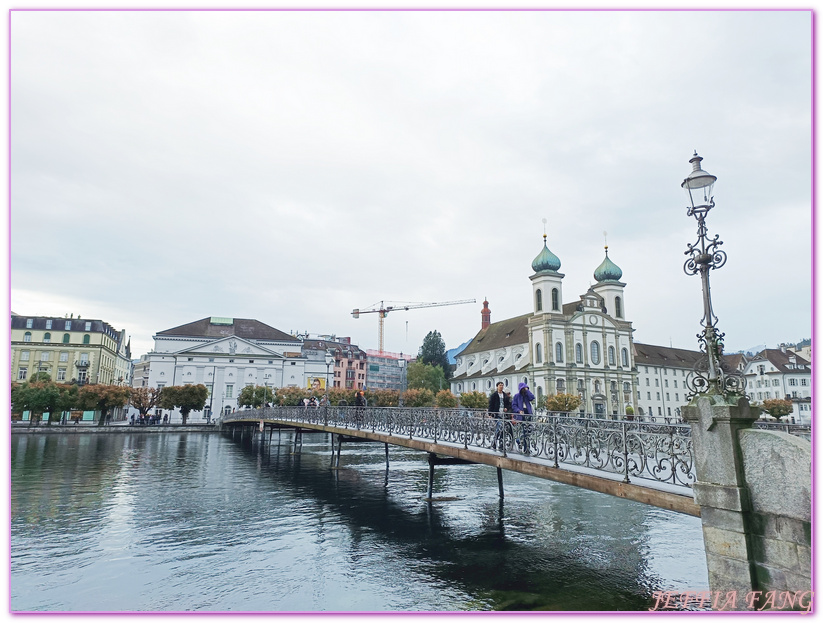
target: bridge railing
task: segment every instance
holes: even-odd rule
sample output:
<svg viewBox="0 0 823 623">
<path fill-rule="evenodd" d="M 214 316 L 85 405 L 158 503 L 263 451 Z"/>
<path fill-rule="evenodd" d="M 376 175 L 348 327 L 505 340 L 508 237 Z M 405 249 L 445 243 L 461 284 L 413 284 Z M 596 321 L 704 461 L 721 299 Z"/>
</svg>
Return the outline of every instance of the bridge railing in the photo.
<svg viewBox="0 0 823 623">
<path fill-rule="evenodd" d="M 501 451 L 503 455 L 527 456 L 549 461 L 554 467 L 574 466 L 623 475 L 624 483 L 636 478 L 687 487 L 694 481 L 694 456 L 690 426 L 686 424 L 661 424 L 635 421 L 596 419 L 562 414 L 545 414 L 530 422 L 501 420 L 481 411 L 461 409 L 372 407 L 273 407 L 237 412 L 223 417 L 223 423 L 246 420 L 282 421 L 388 434 L 471 448 Z"/>
</svg>

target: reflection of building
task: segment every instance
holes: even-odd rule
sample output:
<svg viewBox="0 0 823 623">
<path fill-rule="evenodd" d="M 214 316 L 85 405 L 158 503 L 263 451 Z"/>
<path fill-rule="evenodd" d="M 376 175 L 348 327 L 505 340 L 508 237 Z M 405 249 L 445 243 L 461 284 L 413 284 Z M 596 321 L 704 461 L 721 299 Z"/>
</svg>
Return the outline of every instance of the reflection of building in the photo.
<svg viewBox="0 0 823 623">
<path fill-rule="evenodd" d="M 130 385 L 131 379 L 131 362 L 130 343 L 124 330 L 118 331 L 102 320 L 85 319 L 69 317 L 48 317 L 22 316 L 11 314 L 11 366 L 12 380 L 23 382 L 39 371 L 48 374 L 52 380 L 61 383 L 76 382 L 81 384 L 90 383 Z"/>
<path fill-rule="evenodd" d="M 747 382 L 746 389 L 750 401 L 760 403 L 769 399 L 787 399 L 793 401 L 793 412 L 789 418 L 793 418 L 796 423 L 809 424 L 811 417 L 811 363 L 784 346 L 779 349 L 765 349 L 746 362 L 744 373 Z"/>
<path fill-rule="evenodd" d="M 154 336 L 155 344 L 154 350 L 143 356 L 136 366 L 137 370 L 148 369 L 147 377 L 143 374 L 135 380 L 138 385 L 159 388 L 176 385 L 203 384 L 210 390 L 205 411 L 190 413 L 192 418 L 205 417 L 212 413 L 229 412 L 237 408 L 237 397 L 244 386 L 257 385 L 278 388 L 287 386 L 304 387 L 306 359 L 302 354 L 300 340 L 261 322 L 250 319 L 210 317 L 159 332 Z"/>
<path fill-rule="evenodd" d="M 560 260 L 547 248 L 544 235 L 544 248 L 532 263 L 533 312 L 491 324 L 487 300 L 481 313 L 481 330 L 455 358 L 457 364 L 451 390 L 456 393 L 475 390 L 489 393 L 498 380 L 503 382 L 509 392 L 520 382 L 528 383 L 537 397 L 561 392 L 578 394 L 584 399 L 580 409 L 598 414 L 624 414 L 626 407 L 633 405 L 636 373 L 633 358 L 632 324 L 627 320 L 621 270 L 606 256 L 593 274 L 597 283 L 575 301 L 565 302 L 562 289 L 563 274 L 559 273 Z"/>
<path fill-rule="evenodd" d="M 410 355 L 374 350 L 367 350 L 367 374 L 366 379 L 367 387 L 372 390 L 382 389 L 403 390 L 405 367 L 414 358 Z"/>
</svg>

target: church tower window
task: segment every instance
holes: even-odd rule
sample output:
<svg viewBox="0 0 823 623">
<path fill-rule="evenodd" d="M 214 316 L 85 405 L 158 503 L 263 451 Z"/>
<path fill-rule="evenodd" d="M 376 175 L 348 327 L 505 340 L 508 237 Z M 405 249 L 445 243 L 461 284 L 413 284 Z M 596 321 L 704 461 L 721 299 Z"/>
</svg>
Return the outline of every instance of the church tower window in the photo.
<svg viewBox="0 0 823 623">
<path fill-rule="evenodd" d="M 609 365 L 612 366 L 616 365 L 616 361 L 615 350 L 613 346 L 609 346 L 608 351 L 608 357 Z"/>
<path fill-rule="evenodd" d="M 542 311 L 542 290 L 537 288 L 536 293 L 536 311 L 538 312 Z"/>
<path fill-rule="evenodd" d="M 621 352 L 622 358 L 622 365 L 627 368 L 629 366 L 629 362 L 628 351 L 626 348 L 623 348 Z"/>
<path fill-rule="evenodd" d="M 552 311 L 559 311 L 559 292 L 557 288 L 553 288 L 551 293 L 552 303 Z"/>
<path fill-rule="evenodd" d="M 618 295 L 616 298 L 615 296 L 615 314 L 617 318 L 622 318 L 623 315 L 622 310 L 622 303 L 621 299 Z"/>
<path fill-rule="evenodd" d="M 541 344 L 537 343 L 535 349 L 535 355 L 536 363 L 542 363 L 542 349 Z"/>
<path fill-rule="evenodd" d="M 581 344 L 577 343 L 575 347 L 575 355 L 576 363 L 583 363 L 583 349 Z"/>
<path fill-rule="evenodd" d="M 596 365 L 600 363 L 601 356 L 600 353 L 600 344 L 596 341 L 592 341 L 590 347 L 591 355 L 591 359 L 592 363 Z"/>
<path fill-rule="evenodd" d="M 555 360 L 558 364 L 563 362 L 563 348 L 562 343 L 558 342 L 556 343 L 555 356 Z"/>
</svg>

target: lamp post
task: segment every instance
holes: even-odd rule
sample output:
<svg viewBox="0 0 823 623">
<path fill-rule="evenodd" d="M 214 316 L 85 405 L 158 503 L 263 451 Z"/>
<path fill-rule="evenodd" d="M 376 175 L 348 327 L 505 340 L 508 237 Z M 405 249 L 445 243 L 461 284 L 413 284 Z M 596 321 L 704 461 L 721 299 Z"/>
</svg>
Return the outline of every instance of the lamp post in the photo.
<svg viewBox="0 0 823 623">
<path fill-rule="evenodd" d="M 330 350 L 327 350 L 325 354 L 325 362 L 327 367 L 326 384 L 325 392 L 326 398 L 328 404 L 328 399 L 330 376 L 330 366 L 335 360 L 334 356 Z"/>
<path fill-rule="evenodd" d="M 718 248 L 722 243 L 717 235 L 710 239 L 705 220 L 709 211 L 715 206 L 712 191 L 716 177 L 701 169 L 702 158 L 695 152 L 690 162 L 694 168 L 681 184 L 688 197 L 687 215 L 696 217 L 698 225 L 697 233 L 698 237 L 696 244 L 689 244 L 685 255 L 690 256 L 683 266 L 687 275 L 701 275 L 704 314 L 700 324 L 704 327 L 702 334 L 697 334 L 701 350 L 706 355 L 699 359 L 687 381 L 690 399 L 696 395 L 706 393 L 727 396 L 731 394 L 743 394 L 746 379 L 737 371 L 730 368 L 723 360 L 723 333 L 717 330 L 717 318 L 713 311 L 710 292 L 709 271 L 723 266 L 727 258 L 726 253 Z"/>
<path fill-rule="evenodd" d="M 402 407 L 403 405 L 402 395 L 405 390 L 405 379 L 406 361 L 403 357 L 401 352 L 401 356 L 398 360 L 398 367 L 400 368 L 401 384 L 400 395 L 398 405 Z"/>
</svg>

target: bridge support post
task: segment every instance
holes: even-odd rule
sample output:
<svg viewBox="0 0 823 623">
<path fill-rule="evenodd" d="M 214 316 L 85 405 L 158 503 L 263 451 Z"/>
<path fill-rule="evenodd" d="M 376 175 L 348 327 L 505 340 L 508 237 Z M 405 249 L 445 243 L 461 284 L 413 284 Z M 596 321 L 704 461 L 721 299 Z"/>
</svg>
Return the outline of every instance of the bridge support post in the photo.
<svg viewBox="0 0 823 623">
<path fill-rule="evenodd" d="M 430 453 L 428 455 L 429 469 L 428 482 L 427 495 L 427 499 L 430 503 L 433 498 L 433 489 L 434 471 L 436 454 Z"/>
<path fill-rule="evenodd" d="M 336 462 L 336 466 L 339 470 L 340 464 L 340 459 L 342 443 L 342 436 L 338 434 L 337 457 Z"/>
<path fill-rule="evenodd" d="M 746 398 L 740 398 L 736 405 L 729 404 L 722 395 L 701 395 L 683 409 L 683 418 L 691 424 L 695 459 L 696 481 L 693 486 L 695 498 L 701 509 L 701 518 L 710 589 L 713 595 L 736 595 L 736 602 L 725 609 L 750 610 L 757 608 L 756 602 L 747 603 L 746 596 L 760 589 L 756 571 L 750 493 L 746 484 L 739 435 L 739 431 L 750 428 L 758 416 L 751 409 Z"/>
<path fill-rule="evenodd" d="M 503 500 L 504 496 L 503 479 L 502 468 L 498 467 L 497 470 L 497 476 L 499 493 L 499 497 Z"/>
<path fill-rule="evenodd" d="M 386 465 L 387 469 L 389 466 L 389 444 L 385 442 L 385 449 Z"/>
</svg>

